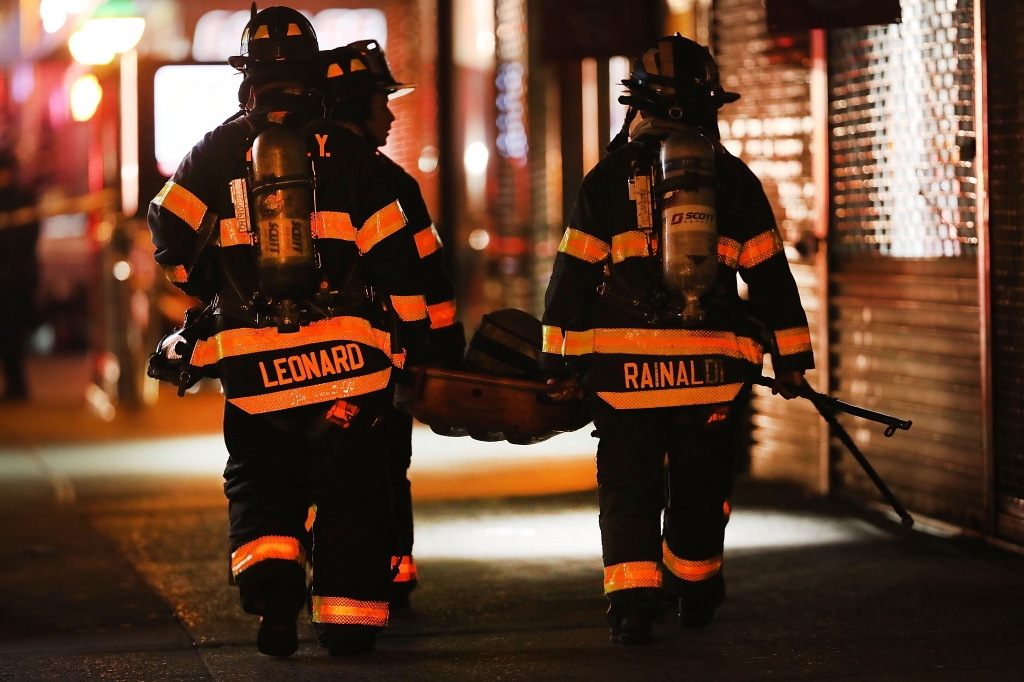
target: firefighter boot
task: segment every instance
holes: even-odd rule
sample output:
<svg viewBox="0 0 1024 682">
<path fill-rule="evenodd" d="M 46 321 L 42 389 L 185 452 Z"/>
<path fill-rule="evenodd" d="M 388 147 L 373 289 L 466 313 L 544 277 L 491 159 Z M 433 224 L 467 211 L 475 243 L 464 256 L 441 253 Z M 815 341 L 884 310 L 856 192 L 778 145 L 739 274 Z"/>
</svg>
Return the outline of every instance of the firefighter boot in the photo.
<svg viewBox="0 0 1024 682">
<path fill-rule="evenodd" d="M 268 599 L 261 617 L 257 638 L 257 648 L 261 653 L 271 656 L 286 657 L 295 653 L 298 647 L 297 624 L 297 617 L 302 605 L 295 597 L 294 590 L 281 590 L 279 594 L 275 595 Z"/>
<path fill-rule="evenodd" d="M 682 627 L 692 629 L 707 627 L 712 622 L 715 610 L 724 602 L 725 594 L 725 585 L 723 575 L 719 573 L 709 580 L 692 584 L 691 589 L 686 590 L 679 600 L 679 622 Z"/>
<path fill-rule="evenodd" d="M 639 588 L 618 591 L 608 594 L 610 604 L 607 614 L 607 619 L 610 626 L 610 642 L 627 645 L 646 644 L 653 642 L 651 631 L 652 622 L 663 622 L 664 611 L 661 602 L 662 589 Z"/>
<path fill-rule="evenodd" d="M 380 628 L 366 625 L 348 625 L 314 624 L 320 645 L 327 648 L 330 656 L 335 657 L 358 655 L 372 652 L 375 647 L 375 637 Z"/>
</svg>

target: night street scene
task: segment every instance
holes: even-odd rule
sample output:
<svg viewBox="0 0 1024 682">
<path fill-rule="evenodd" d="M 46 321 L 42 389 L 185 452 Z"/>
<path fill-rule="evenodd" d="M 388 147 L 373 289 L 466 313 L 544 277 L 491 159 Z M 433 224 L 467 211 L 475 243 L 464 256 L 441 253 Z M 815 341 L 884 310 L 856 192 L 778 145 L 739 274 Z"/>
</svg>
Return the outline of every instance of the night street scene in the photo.
<svg viewBox="0 0 1024 682">
<path fill-rule="evenodd" d="M 2 0 L 0 53 L 0 681 L 219 682 L 353 680 L 1024 682 L 1024 104 L 1024 1 L 993 0 L 297 0 L 294 5 L 214 0 Z"/>
</svg>

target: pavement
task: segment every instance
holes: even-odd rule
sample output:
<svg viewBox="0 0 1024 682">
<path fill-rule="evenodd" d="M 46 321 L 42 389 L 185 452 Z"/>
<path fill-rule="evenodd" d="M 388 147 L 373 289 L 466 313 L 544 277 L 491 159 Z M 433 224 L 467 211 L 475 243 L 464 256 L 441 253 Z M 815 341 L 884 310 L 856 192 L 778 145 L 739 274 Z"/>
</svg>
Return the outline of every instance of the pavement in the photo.
<svg viewBox="0 0 1024 682">
<path fill-rule="evenodd" d="M 656 628 L 654 645 L 628 648 L 608 643 L 593 473 L 593 441 L 585 431 L 550 443 L 547 451 L 436 437 L 422 428 L 416 432 L 413 478 L 418 493 L 416 554 L 422 580 L 409 611 L 395 613 L 374 654 L 333 660 L 317 647 L 308 624 L 301 624 L 299 653 L 287 660 L 262 657 L 254 647 L 256 619 L 241 612 L 227 577 L 227 523 L 219 476 L 224 454 L 218 436 L 198 434 L 176 439 L 101 441 L 85 444 L 30 442 L 0 448 L 0 680 L 504 680 L 928 680 L 1024 680 L 1024 559 L 964 539 L 911 531 L 837 501 L 807 498 L 791 488 L 746 480 L 739 483 L 728 533 L 725 565 L 729 595 L 709 629 L 683 631 L 670 617 Z M 542 474 L 545 468 L 570 472 L 567 492 L 555 493 Z M 542 484 L 506 482 L 539 476 Z M 588 487 L 572 492 L 590 470 Z"/>
</svg>

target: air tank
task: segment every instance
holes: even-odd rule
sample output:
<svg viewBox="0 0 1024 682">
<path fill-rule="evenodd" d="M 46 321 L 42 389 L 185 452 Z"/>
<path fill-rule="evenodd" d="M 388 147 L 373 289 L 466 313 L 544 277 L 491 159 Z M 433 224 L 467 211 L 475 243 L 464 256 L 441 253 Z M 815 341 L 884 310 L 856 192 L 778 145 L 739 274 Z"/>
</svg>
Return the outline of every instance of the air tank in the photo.
<svg viewBox="0 0 1024 682">
<path fill-rule="evenodd" d="M 684 321 L 697 322 L 704 320 L 705 314 L 700 304 L 700 297 L 712 289 L 717 282 L 718 260 L 718 237 L 716 221 L 715 154 L 714 144 L 695 127 L 675 131 L 662 142 L 657 170 L 657 193 L 661 216 L 661 236 L 664 283 L 669 292 L 686 302 L 682 316 Z"/>
<path fill-rule="evenodd" d="M 311 217 L 314 206 L 314 178 L 305 139 L 299 131 L 285 126 L 277 125 L 256 136 L 252 150 L 252 210 L 258 246 L 258 284 L 260 293 L 276 304 L 276 321 L 282 331 L 298 329 L 294 303 L 314 295 L 318 277 L 312 238 Z"/>
</svg>

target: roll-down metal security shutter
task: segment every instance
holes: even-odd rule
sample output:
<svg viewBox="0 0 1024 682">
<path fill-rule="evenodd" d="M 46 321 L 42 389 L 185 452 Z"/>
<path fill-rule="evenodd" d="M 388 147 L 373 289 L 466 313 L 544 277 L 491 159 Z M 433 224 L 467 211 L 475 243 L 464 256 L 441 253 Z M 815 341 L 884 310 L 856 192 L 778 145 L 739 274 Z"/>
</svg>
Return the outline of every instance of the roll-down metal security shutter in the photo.
<svg viewBox="0 0 1024 682">
<path fill-rule="evenodd" d="M 809 322 L 816 356 L 825 348 L 824 340 L 818 337 L 819 289 L 815 259 L 823 257 L 814 246 L 813 221 L 815 195 L 812 174 L 811 148 L 810 51 L 808 35 L 768 35 L 765 10 L 762 0 L 715 0 L 713 46 L 726 89 L 741 93 L 741 100 L 720 110 L 720 126 L 723 144 L 750 167 L 759 178 L 774 209 Z M 819 462 L 822 421 L 807 401 L 785 401 L 758 386 L 753 397 L 751 472 L 755 477 L 790 480 L 815 491 L 820 487 Z M 820 386 L 815 371 L 807 375 L 812 385 Z"/>
<path fill-rule="evenodd" d="M 982 441 L 980 346 L 975 221 L 974 121 L 972 0 L 903 0 L 903 24 L 831 32 L 829 100 L 831 168 L 830 290 L 833 394 L 845 400 L 913 420 L 913 430 L 885 439 L 881 427 L 850 417 L 841 420 L 910 511 L 971 528 L 982 528 L 985 516 L 985 483 Z M 850 455 L 834 443 L 833 491 L 856 499 L 879 499 L 876 492 Z"/>
<path fill-rule="evenodd" d="M 986 11 L 987 39 L 988 69 L 989 96 L 990 244 L 993 386 L 994 476 L 997 535 L 1024 545 L 1024 205 L 1024 96 L 1020 85 L 1024 80 L 1024 4 L 1018 0 L 988 0 Z"/>
</svg>

